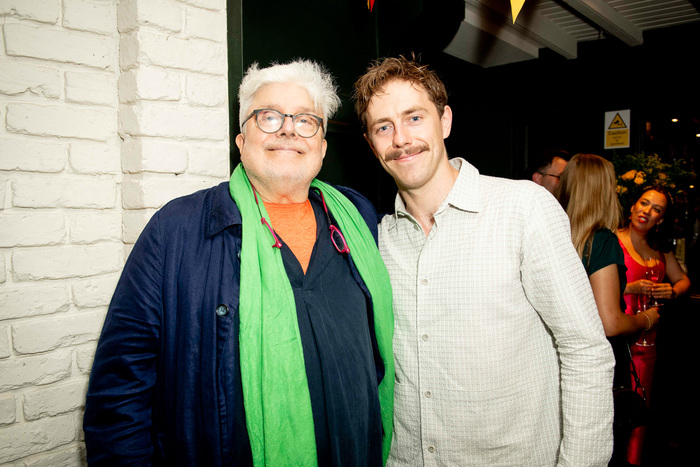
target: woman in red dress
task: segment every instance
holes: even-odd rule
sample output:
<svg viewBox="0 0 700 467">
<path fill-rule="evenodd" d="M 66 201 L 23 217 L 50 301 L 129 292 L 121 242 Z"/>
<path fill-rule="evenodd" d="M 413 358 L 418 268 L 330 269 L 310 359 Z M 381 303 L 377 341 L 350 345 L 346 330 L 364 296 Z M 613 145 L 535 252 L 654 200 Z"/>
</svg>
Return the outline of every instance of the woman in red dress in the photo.
<svg viewBox="0 0 700 467">
<path fill-rule="evenodd" d="M 673 299 L 687 292 L 690 287 L 690 281 L 678 262 L 664 237 L 663 227 L 672 223 L 668 214 L 673 200 L 662 187 L 652 187 L 645 190 L 630 210 L 629 225 L 617 231 L 618 240 L 623 249 L 626 268 L 627 285 L 624 292 L 627 314 L 634 314 L 650 306 L 652 301 Z M 646 394 L 648 405 L 652 392 L 652 385 L 654 366 L 656 359 L 656 349 L 655 345 L 656 331 L 652 330 L 631 346 L 632 360 Z M 642 461 L 642 451 L 646 427 L 640 427 L 633 431 L 628 445 L 627 460 L 631 465 L 640 465 Z M 651 280 L 647 274 L 647 266 L 650 262 L 655 263 L 660 270 L 658 282 Z"/>
</svg>

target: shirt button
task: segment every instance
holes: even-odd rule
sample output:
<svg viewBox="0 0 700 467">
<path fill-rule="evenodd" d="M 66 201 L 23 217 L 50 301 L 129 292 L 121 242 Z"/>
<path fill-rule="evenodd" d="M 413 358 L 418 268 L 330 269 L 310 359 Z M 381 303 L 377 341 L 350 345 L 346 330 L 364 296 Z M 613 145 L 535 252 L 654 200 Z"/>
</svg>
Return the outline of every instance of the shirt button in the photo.
<svg viewBox="0 0 700 467">
<path fill-rule="evenodd" d="M 434 453 L 436 449 L 434 446 L 428 446 L 427 450 L 431 453 Z"/>
<path fill-rule="evenodd" d="M 229 313 L 229 309 L 226 305 L 222 304 L 220 304 L 216 309 L 216 314 L 221 317 L 225 316 Z"/>
<path fill-rule="evenodd" d="M 429 281 L 428 280 L 427 278 L 423 278 L 422 280 L 421 278 L 421 284 L 423 285 L 427 285 Z"/>
<path fill-rule="evenodd" d="M 428 334 L 424 334 L 421 336 L 423 341 L 427 341 L 429 340 L 429 336 Z"/>
<path fill-rule="evenodd" d="M 425 395 L 427 398 L 431 398 L 432 397 L 432 393 L 431 391 L 427 391 L 426 390 Z"/>
</svg>

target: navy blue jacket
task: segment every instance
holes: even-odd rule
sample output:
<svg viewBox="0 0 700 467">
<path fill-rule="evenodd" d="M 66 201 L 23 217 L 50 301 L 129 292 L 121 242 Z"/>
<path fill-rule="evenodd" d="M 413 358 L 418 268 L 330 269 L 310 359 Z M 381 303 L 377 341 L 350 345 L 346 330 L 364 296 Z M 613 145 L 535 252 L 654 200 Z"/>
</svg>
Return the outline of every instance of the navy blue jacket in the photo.
<svg viewBox="0 0 700 467">
<path fill-rule="evenodd" d="M 153 216 L 136 243 L 125 266 L 110 305 L 96 352 L 86 400 L 84 428 L 89 464 L 95 465 L 228 465 L 236 463 L 235 455 L 245 450 L 233 444 L 242 437 L 233 433 L 235 427 L 243 426 L 244 415 L 233 410 L 241 396 L 238 368 L 238 312 L 240 276 L 241 216 L 225 184 L 171 201 Z M 376 212 L 370 202 L 354 190 L 337 187 L 358 209 L 377 241 Z"/>
</svg>

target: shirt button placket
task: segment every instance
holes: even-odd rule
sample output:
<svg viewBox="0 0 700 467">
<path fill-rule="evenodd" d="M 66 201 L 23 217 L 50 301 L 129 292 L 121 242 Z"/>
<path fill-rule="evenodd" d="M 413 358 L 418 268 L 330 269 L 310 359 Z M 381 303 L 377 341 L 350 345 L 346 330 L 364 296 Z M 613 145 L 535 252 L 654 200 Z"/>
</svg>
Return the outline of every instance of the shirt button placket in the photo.
<svg viewBox="0 0 700 467">
<path fill-rule="evenodd" d="M 420 390 L 423 396 L 423 400 L 421 404 L 421 417 L 422 421 L 421 433 L 423 446 L 425 446 L 424 465 L 436 465 L 437 459 L 435 455 L 436 449 L 435 445 L 431 443 L 435 440 L 431 440 L 432 436 L 432 426 L 426 425 L 426 421 L 430 419 L 430 415 L 433 411 L 432 401 L 434 394 L 432 390 L 424 388 L 430 387 L 431 382 L 425 373 L 420 372 Z M 418 318 L 418 335 L 420 335 L 421 345 L 419 347 L 419 368 L 421 363 L 429 351 L 427 347 L 429 340 L 429 334 L 423 331 L 420 315 Z M 419 300 L 418 310 L 425 309 L 423 302 L 429 301 L 427 293 L 427 288 L 430 283 L 429 278 L 425 275 L 421 276 L 419 267 L 419 295 L 423 300 Z"/>
<path fill-rule="evenodd" d="M 436 446 L 432 444 L 428 444 L 424 450 L 424 461 L 423 463 L 424 467 L 431 466 L 437 466 L 439 465 Z"/>
<path fill-rule="evenodd" d="M 421 253 L 418 258 L 415 281 L 417 286 L 415 318 L 416 322 L 416 332 L 415 337 L 418 343 L 417 353 L 418 377 L 418 393 L 421 400 L 419 405 L 420 409 L 420 440 L 423 450 L 423 466 L 430 466 L 437 465 L 437 461 L 434 432 L 435 428 L 431 422 L 434 412 L 434 393 L 432 389 L 433 384 L 429 371 L 423 363 L 431 361 L 431 352 L 429 331 L 427 327 L 431 316 L 425 311 L 430 309 L 431 299 L 430 295 L 431 281 L 430 266 L 431 260 L 429 253 L 430 236 L 427 238 L 423 237 L 424 243 Z M 423 234 L 419 226 L 416 230 Z"/>
</svg>

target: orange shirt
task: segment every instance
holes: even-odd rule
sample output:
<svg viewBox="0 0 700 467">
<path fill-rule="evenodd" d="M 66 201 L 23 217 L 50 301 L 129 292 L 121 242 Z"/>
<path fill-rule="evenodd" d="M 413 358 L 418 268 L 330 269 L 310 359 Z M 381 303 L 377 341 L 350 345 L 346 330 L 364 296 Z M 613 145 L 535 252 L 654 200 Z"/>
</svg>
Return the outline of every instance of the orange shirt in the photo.
<svg viewBox="0 0 700 467">
<path fill-rule="evenodd" d="M 284 204 L 264 203 L 272 227 L 276 233 L 289 247 L 299 262 L 305 274 L 306 273 L 316 239 L 316 221 L 313 209 L 309 200 L 303 203 Z"/>
</svg>

